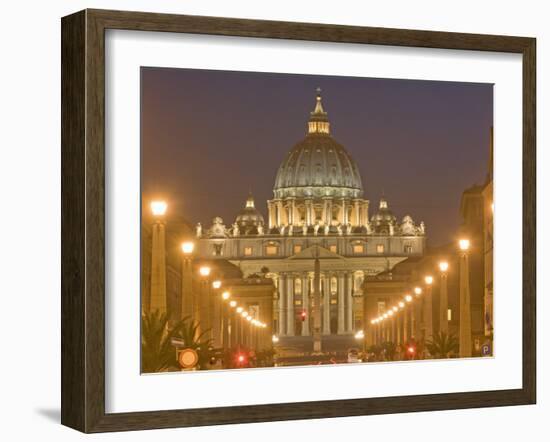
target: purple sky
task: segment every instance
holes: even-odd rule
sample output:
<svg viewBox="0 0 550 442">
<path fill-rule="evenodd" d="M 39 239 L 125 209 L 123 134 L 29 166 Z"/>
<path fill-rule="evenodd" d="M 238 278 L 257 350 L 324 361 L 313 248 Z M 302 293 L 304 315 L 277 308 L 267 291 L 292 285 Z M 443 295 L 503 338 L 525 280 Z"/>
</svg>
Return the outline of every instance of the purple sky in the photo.
<svg viewBox="0 0 550 442">
<path fill-rule="evenodd" d="M 332 136 L 346 148 L 359 166 L 366 198 L 371 200 L 371 217 L 383 192 L 398 219 L 409 213 L 416 222 L 425 221 L 430 245 L 436 246 L 452 240 L 460 223 L 459 206 L 461 193 L 465 188 L 484 181 L 487 170 L 490 128 L 493 120 L 493 86 L 489 84 L 377 79 L 346 77 L 149 68 L 142 68 L 142 188 L 145 195 L 164 195 L 170 202 L 170 209 L 195 223 L 200 221 L 207 228 L 214 216 L 221 216 L 229 226 L 244 203 L 249 190 L 253 192 L 257 206 L 267 219 L 266 200 L 271 197 L 276 172 L 287 151 L 305 136 L 308 117 L 315 104 L 315 89 L 321 86 L 324 106 L 330 119 Z"/>
</svg>

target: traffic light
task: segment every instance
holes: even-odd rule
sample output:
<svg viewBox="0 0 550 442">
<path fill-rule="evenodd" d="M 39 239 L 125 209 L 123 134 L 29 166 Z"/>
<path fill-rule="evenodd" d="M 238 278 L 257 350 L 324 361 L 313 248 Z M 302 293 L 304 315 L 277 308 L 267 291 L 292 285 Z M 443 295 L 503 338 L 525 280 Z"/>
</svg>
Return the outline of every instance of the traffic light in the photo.
<svg viewBox="0 0 550 442">
<path fill-rule="evenodd" d="M 307 312 L 304 310 L 303 310 L 300 315 L 302 321 L 306 321 L 305 320 L 307 316 Z"/>
<path fill-rule="evenodd" d="M 247 365 L 248 363 L 248 359 L 246 354 L 242 352 L 240 352 L 236 354 L 236 365 L 239 366 L 243 367 Z"/>
</svg>

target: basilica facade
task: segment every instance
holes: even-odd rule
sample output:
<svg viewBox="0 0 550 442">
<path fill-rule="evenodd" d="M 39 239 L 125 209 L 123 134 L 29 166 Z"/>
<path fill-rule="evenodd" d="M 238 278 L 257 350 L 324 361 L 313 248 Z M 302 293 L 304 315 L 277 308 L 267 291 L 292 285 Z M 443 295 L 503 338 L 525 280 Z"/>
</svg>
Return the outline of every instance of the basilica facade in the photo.
<svg viewBox="0 0 550 442">
<path fill-rule="evenodd" d="M 314 109 L 310 114 L 305 138 L 289 150 L 277 171 L 273 191 L 273 198 L 267 201 L 267 217 L 263 217 L 251 193 L 232 223 L 226 224 L 217 216 L 208 228 L 198 223 L 196 229 L 197 257 L 212 260 L 226 260 L 239 267 L 245 277 L 261 275 L 271 278 L 276 288 L 274 295 L 272 313 L 274 330 L 280 337 L 311 336 L 313 325 L 309 315 L 313 308 L 314 262 L 320 262 L 320 293 L 321 331 L 323 335 L 350 335 L 364 326 L 363 310 L 364 278 L 390 271 L 394 266 L 410 257 L 421 257 L 425 254 L 426 234 L 424 223 L 415 223 L 409 214 L 398 220 L 385 197 L 380 199 L 374 210 L 365 196 L 359 168 L 347 150 L 332 137 L 328 116 L 323 107 L 322 98 L 318 90 Z"/>
</svg>

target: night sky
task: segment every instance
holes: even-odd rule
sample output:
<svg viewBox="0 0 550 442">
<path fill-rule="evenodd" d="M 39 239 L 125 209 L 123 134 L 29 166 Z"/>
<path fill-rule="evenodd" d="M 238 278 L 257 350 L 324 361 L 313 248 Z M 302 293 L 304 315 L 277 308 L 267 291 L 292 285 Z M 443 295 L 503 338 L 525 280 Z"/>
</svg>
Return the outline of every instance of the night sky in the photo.
<svg viewBox="0 0 550 442">
<path fill-rule="evenodd" d="M 399 220 L 409 213 L 417 223 L 423 220 L 426 224 L 429 245 L 436 246 L 452 241 L 460 224 L 459 205 L 462 191 L 471 185 L 483 183 L 487 172 L 490 128 L 493 120 L 493 85 L 487 84 L 324 76 L 151 68 L 142 68 L 142 189 L 144 198 L 161 196 L 169 200 L 171 212 L 181 215 L 194 224 L 200 221 L 206 229 L 214 216 L 221 216 L 227 226 L 232 224 L 237 213 L 244 205 L 248 192 L 252 191 L 258 207 L 267 221 L 266 200 L 273 197 L 272 190 L 277 170 L 289 149 L 305 137 L 308 117 L 315 104 L 315 88 L 321 87 L 324 107 L 330 119 L 332 136 L 346 148 L 359 166 L 366 198 L 371 202 L 370 217 L 378 207 L 379 198 L 383 194 Z"/>
</svg>

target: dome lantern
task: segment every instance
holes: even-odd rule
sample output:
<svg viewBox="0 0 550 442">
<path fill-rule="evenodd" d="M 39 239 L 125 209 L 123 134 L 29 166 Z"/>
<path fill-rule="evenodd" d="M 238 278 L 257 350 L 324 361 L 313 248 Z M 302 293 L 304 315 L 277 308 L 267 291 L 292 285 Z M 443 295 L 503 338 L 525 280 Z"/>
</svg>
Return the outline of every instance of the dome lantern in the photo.
<svg viewBox="0 0 550 442">
<path fill-rule="evenodd" d="M 322 104 L 321 89 L 318 87 L 316 91 L 317 93 L 316 100 L 316 104 L 313 112 L 311 112 L 310 117 L 308 124 L 308 134 L 323 134 L 327 135 L 330 134 L 330 124 L 328 120 L 328 114 L 324 110 Z"/>
</svg>

